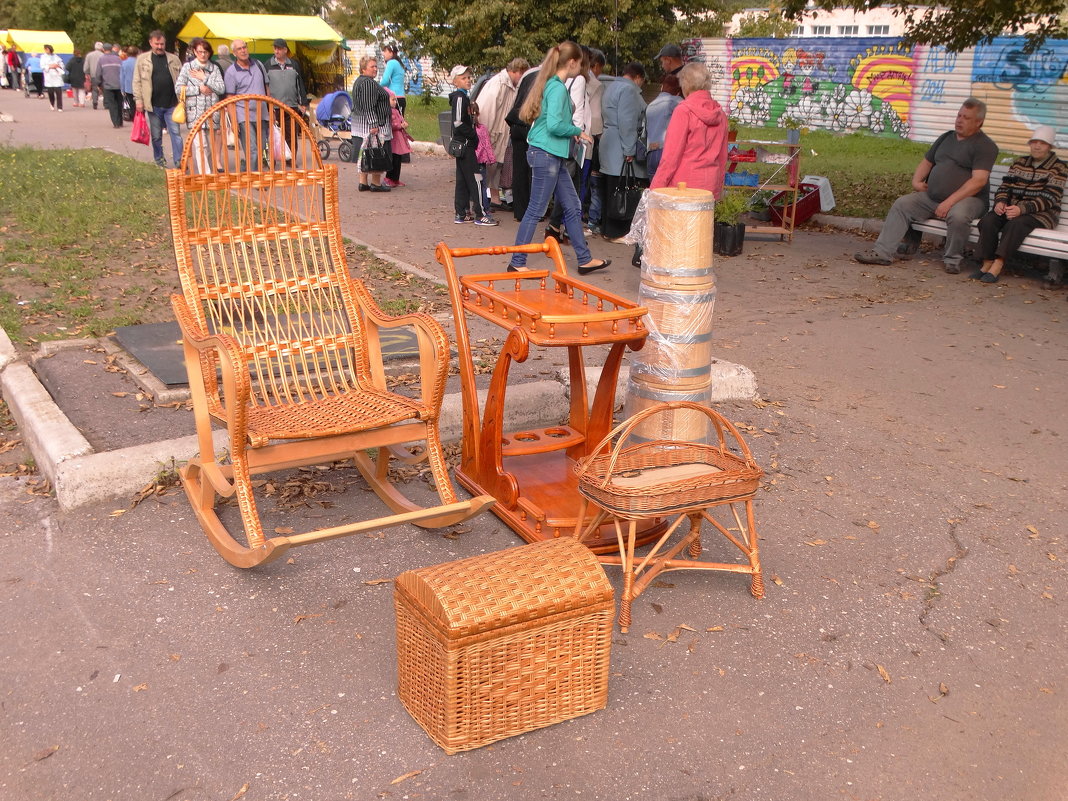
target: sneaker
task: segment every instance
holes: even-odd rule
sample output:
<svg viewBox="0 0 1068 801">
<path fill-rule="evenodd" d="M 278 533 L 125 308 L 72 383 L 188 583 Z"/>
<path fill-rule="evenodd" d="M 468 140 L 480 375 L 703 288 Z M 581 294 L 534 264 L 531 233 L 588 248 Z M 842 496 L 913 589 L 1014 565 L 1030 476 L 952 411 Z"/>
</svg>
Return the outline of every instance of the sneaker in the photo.
<svg viewBox="0 0 1068 801">
<path fill-rule="evenodd" d="M 457 214 L 454 219 L 454 224 L 463 224 L 473 221 L 470 217 L 466 215 L 461 215 Z"/>
<path fill-rule="evenodd" d="M 158 158 L 160 159 L 155 159 L 155 164 L 160 167 L 166 169 L 166 163 L 164 159 L 162 158 Z"/>
<path fill-rule="evenodd" d="M 596 224 L 592 224 L 586 226 L 585 232 L 587 236 L 600 236 L 602 233 L 600 226 Z"/>
<path fill-rule="evenodd" d="M 393 187 L 398 188 L 407 186 L 405 182 L 399 181 L 393 181 L 391 184 Z"/>
<path fill-rule="evenodd" d="M 496 220 L 488 216 L 484 216 L 473 221 L 476 226 L 483 226 L 490 227 L 499 225 L 499 221 Z"/>
<path fill-rule="evenodd" d="M 884 257 L 880 255 L 873 250 L 858 252 L 854 254 L 854 259 L 858 262 L 865 264 L 888 266 L 892 264 L 892 260 Z"/>
<path fill-rule="evenodd" d="M 393 188 L 399 185 L 391 179 L 387 178 L 383 178 L 383 185 L 387 187 Z"/>
<path fill-rule="evenodd" d="M 944 269 L 947 274 L 959 274 L 961 270 L 960 265 L 956 263 L 944 263 Z"/>
</svg>

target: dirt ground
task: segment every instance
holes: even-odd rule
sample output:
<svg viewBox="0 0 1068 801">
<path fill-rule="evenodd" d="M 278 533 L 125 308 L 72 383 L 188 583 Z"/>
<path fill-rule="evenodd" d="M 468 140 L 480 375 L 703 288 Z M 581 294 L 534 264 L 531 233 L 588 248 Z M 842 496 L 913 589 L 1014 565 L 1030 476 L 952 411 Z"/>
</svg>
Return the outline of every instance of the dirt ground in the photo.
<svg viewBox="0 0 1068 801">
<path fill-rule="evenodd" d="M 517 544 L 515 537 L 488 514 L 451 536 L 408 530 L 301 549 L 291 562 L 260 571 L 230 571 L 207 546 L 182 496 L 166 495 L 122 513 L 109 503 L 61 515 L 44 498 L 7 495 L 0 533 L 4 563 L 5 638 L 14 645 L 0 662 L 12 685 L 0 714 L 0 787 L 20 798 L 202 799 L 395 798 L 458 799 L 594 798 L 899 801 L 923 796 L 954 801 L 1043 801 L 1061 796 L 1068 769 L 1068 651 L 1065 438 L 1068 434 L 1068 303 L 1029 274 L 988 285 L 945 274 L 932 253 L 889 267 L 863 267 L 850 257 L 868 244 L 849 232 L 804 230 L 791 243 L 747 240 L 744 256 L 717 261 L 716 355 L 754 370 L 763 399 L 721 407 L 742 429 L 767 475 L 756 506 L 768 597 L 754 602 L 738 578 L 679 571 L 638 599 L 632 632 L 613 636 L 610 706 L 597 714 L 448 759 L 430 743 L 397 703 L 389 586 L 378 581 L 401 571 Z M 510 244 L 514 221 L 489 230 L 451 224 L 451 163 L 427 156 L 405 168 L 406 189 L 372 197 L 356 194 L 349 165 L 342 165 L 345 232 L 430 274 L 441 275 L 432 253 L 436 241 L 465 246 Z M 104 113 L 87 111 L 55 130 L 45 114 L 0 135 L 74 146 L 115 143 Z M 324 523 L 366 510 L 366 492 L 342 472 L 324 481 L 295 513 Z M 591 282 L 633 298 L 639 281 L 623 246 L 596 242 L 593 253 L 617 260 Z M 265 508 L 268 526 L 287 526 L 288 502 Z M 463 269 L 500 267 L 500 257 L 482 257 Z"/>
</svg>

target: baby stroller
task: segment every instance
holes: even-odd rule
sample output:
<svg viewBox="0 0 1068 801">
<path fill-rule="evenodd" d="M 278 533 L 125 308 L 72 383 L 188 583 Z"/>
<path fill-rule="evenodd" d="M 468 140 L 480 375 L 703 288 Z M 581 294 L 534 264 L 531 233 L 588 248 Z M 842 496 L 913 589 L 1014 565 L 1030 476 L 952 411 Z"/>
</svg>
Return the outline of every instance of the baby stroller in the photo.
<svg viewBox="0 0 1068 801">
<path fill-rule="evenodd" d="M 315 111 L 315 125 L 316 144 L 322 158 L 327 160 L 331 153 L 331 141 L 336 144 L 339 158 L 343 161 L 350 161 L 352 156 L 351 130 L 349 118 L 352 110 L 352 99 L 347 91 L 337 91 L 325 95 L 319 102 Z"/>
</svg>

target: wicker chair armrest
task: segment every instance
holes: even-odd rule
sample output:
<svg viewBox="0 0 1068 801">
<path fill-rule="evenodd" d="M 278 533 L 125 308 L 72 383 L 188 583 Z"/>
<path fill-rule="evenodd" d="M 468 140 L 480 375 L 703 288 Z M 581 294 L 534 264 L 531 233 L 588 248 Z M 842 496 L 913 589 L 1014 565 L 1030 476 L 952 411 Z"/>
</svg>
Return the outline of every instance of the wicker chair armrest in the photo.
<svg viewBox="0 0 1068 801">
<path fill-rule="evenodd" d="M 226 334 L 209 334 L 203 331 L 182 295 L 173 294 L 171 298 L 172 306 L 182 333 L 183 343 L 198 353 L 202 357 L 195 362 L 187 357 L 187 369 L 190 373 L 191 388 L 195 381 L 199 381 L 208 395 L 220 406 L 227 418 L 232 438 L 243 440 L 247 426 L 247 409 L 251 395 L 251 381 L 247 363 L 241 347 L 235 338 Z M 207 360 L 211 355 L 218 358 L 223 380 L 223 392 L 221 398 L 218 393 L 214 374 L 208 375 L 203 371 Z"/>
<path fill-rule="evenodd" d="M 437 320 L 422 312 L 416 312 L 393 316 L 385 314 L 373 301 L 365 304 L 363 296 L 358 294 L 362 311 L 367 324 L 383 330 L 409 327 L 414 329 L 419 345 L 421 372 L 424 377 L 421 388 L 422 401 L 433 409 L 439 409 L 444 396 L 449 364 L 449 342 L 445 330 Z M 429 371 L 425 368 L 428 364 L 433 365 Z"/>
</svg>

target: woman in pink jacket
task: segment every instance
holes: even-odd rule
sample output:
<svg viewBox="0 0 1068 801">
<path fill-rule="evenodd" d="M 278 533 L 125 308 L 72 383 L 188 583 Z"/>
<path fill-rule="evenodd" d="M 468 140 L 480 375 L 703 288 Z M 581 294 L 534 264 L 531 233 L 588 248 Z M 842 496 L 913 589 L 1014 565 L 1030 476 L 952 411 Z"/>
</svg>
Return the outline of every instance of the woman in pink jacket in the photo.
<svg viewBox="0 0 1068 801">
<path fill-rule="evenodd" d="M 666 133 L 661 160 L 651 184 L 652 189 L 673 186 L 684 183 L 689 187 L 712 191 L 718 201 L 722 194 L 727 158 L 728 119 L 723 109 L 709 93 L 710 77 L 705 63 L 692 62 L 685 65 L 678 75 L 684 99 L 673 112 Z"/>
</svg>

